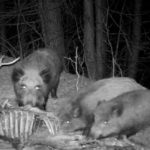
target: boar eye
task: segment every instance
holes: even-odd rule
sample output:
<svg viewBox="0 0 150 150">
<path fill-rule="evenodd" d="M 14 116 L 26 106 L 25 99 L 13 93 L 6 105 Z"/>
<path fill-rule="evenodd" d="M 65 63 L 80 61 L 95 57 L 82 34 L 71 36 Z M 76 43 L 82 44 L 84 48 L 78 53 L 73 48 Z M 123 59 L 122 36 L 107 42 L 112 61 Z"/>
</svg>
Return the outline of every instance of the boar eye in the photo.
<svg viewBox="0 0 150 150">
<path fill-rule="evenodd" d="M 39 86 L 38 84 L 36 87 L 35 85 L 35 90 L 40 90 L 41 88 L 40 84 Z"/>
<path fill-rule="evenodd" d="M 64 122 L 67 124 L 68 124 L 71 122 L 69 121 Z"/>
<path fill-rule="evenodd" d="M 22 89 L 26 89 L 26 85 L 22 84 L 20 85 Z"/>
<path fill-rule="evenodd" d="M 109 121 L 104 121 L 104 125 L 105 123 L 107 126 L 108 122 Z"/>
</svg>

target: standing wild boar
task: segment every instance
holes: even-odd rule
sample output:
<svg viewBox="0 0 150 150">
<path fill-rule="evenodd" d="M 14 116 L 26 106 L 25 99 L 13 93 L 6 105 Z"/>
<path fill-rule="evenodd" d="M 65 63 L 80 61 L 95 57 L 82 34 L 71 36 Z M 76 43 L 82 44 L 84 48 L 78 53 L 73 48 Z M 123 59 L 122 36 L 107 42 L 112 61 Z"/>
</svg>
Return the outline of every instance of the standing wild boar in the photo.
<svg viewBox="0 0 150 150">
<path fill-rule="evenodd" d="M 125 93 L 115 98 L 110 101 L 105 101 L 99 102 L 95 110 L 94 115 L 94 121 L 90 131 L 90 135 L 91 135 L 95 138 L 104 138 L 114 136 L 118 136 L 125 135 L 128 137 L 135 134 L 136 133 L 141 130 L 144 129 L 150 125 L 150 90 L 135 90 L 137 91 L 133 91 Z"/>
<path fill-rule="evenodd" d="M 14 90 L 16 95 L 16 100 L 19 106 L 22 106 L 30 104 L 32 106 L 36 106 L 41 109 L 45 110 L 46 109 L 46 105 L 50 91 L 52 97 L 55 98 L 57 97 L 57 90 L 59 82 L 60 75 L 63 69 L 63 65 L 61 60 L 53 50 L 49 49 L 39 49 L 27 57 L 19 64 L 13 69 L 11 77 L 14 86 Z"/>
</svg>

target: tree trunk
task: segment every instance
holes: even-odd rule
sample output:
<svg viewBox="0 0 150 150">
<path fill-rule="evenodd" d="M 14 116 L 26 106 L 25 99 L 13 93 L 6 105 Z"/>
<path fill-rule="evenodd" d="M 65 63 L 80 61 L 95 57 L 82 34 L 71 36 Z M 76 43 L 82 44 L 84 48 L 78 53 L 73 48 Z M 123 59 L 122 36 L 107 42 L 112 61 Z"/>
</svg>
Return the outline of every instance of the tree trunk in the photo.
<svg viewBox="0 0 150 150">
<path fill-rule="evenodd" d="M 104 38 L 106 38 L 104 34 L 104 26 L 105 20 L 104 11 L 105 6 L 104 4 L 106 3 L 102 0 L 96 0 L 95 6 L 96 14 L 96 71 L 97 71 L 96 75 L 96 79 L 100 79 L 103 78 L 104 74 L 104 64 L 106 48 L 105 43 L 106 39 Z"/>
<path fill-rule="evenodd" d="M 5 26 L 3 23 L 1 23 L 0 28 L 0 38 L 1 36 L 0 40 L 1 46 L 0 47 L 2 56 L 3 55 L 7 54 L 6 53 L 6 46 L 5 48 L 6 44 L 5 41 L 6 37 Z"/>
<path fill-rule="evenodd" d="M 138 65 L 138 60 L 139 52 L 141 48 L 141 42 L 140 44 L 141 40 L 141 17 L 140 12 L 141 14 L 141 9 L 142 1 L 140 0 L 135 0 L 134 4 L 135 2 L 135 6 L 134 11 L 135 16 L 133 24 L 133 29 L 132 46 L 131 44 L 132 49 L 132 53 L 130 57 L 129 58 L 129 65 L 128 76 L 132 77 L 133 78 L 137 77 L 136 76 Z"/>
<path fill-rule="evenodd" d="M 26 49 L 27 51 L 27 41 L 26 32 L 27 30 L 26 25 L 19 25 L 21 26 L 20 29 L 20 42 L 21 46 L 20 44 L 22 52 L 22 56 L 23 58 L 28 55 L 25 53 L 27 53 Z"/>
<path fill-rule="evenodd" d="M 61 9 L 60 7 L 61 1 L 57 0 L 45 0 L 41 1 L 39 0 L 40 8 L 40 13 L 42 24 L 42 31 L 45 43 L 45 46 L 51 48 L 57 52 L 59 56 L 63 57 L 65 52 L 64 43 L 64 38 L 62 25 L 61 18 Z"/>
<path fill-rule="evenodd" d="M 2 18 L 1 20 L 0 24 L 1 22 L 0 29 L 0 44 L 1 42 L 0 47 L 1 51 L 0 55 L 5 55 L 6 51 L 6 46 L 5 48 L 6 44 L 5 42 L 6 36 L 6 31 L 5 30 L 6 28 L 4 24 L 4 20 Z M 1 12 L 3 12 L 5 8 L 4 7 L 4 3 L 1 3 L 0 8 Z"/>
<path fill-rule="evenodd" d="M 96 73 L 96 68 L 95 55 L 94 38 L 94 25 L 93 8 L 93 0 L 84 0 L 84 50 L 86 66 L 87 66 L 88 76 L 91 79 L 95 79 Z"/>
</svg>

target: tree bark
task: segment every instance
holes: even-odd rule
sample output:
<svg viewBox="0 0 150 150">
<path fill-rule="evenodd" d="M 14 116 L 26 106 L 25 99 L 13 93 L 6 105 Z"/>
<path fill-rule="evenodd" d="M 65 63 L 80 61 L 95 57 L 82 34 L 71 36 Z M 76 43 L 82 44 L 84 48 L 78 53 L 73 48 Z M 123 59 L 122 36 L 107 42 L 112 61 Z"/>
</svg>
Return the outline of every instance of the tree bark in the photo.
<svg viewBox="0 0 150 150">
<path fill-rule="evenodd" d="M 88 76 L 91 79 L 95 79 L 96 73 L 96 69 L 95 54 L 94 37 L 94 25 L 93 8 L 93 1 L 91 0 L 84 0 L 84 50 L 86 66 L 87 66 Z"/>
<path fill-rule="evenodd" d="M 51 48 L 57 52 L 57 53 L 60 57 L 64 56 L 65 51 L 64 44 L 64 38 L 62 25 L 61 18 L 61 10 L 60 5 L 61 7 L 61 1 L 57 0 L 43 0 L 41 1 L 39 0 L 40 12 L 41 19 L 42 23 L 42 31 L 45 43 L 45 46 Z"/>
<path fill-rule="evenodd" d="M 142 1 L 140 0 L 135 0 L 134 4 L 135 2 L 135 6 L 134 11 L 135 16 L 133 24 L 133 30 L 132 43 L 131 47 L 132 49 L 132 53 L 130 57 L 129 58 L 129 63 L 128 76 L 133 78 L 137 77 L 136 76 L 138 65 L 138 60 L 139 54 L 141 47 L 141 42 L 140 44 L 141 40 L 141 17 L 140 12 L 141 14 L 141 9 Z"/>
<path fill-rule="evenodd" d="M 5 42 L 6 36 L 6 28 L 4 24 L 4 20 L 2 19 L 1 18 L 0 32 L 0 44 L 1 42 L 0 47 L 1 51 L 1 55 L 5 55 L 6 51 L 6 46 L 5 48 L 6 44 Z M 0 8 L 1 12 L 5 11 L 4 10 L 4 3 L 1 3 Z"/>
<path fill-rule="evenodd" d="M 103 78 L 104 74 L 104 66 L 106 47 L 105 45 L 106 37 L 104 33 L 104 28 L 105 18 L 104 14 L 105 2 L 102 0 L 96 0 L 95 6 L 96 14 L 96 71 L 97 71 L 96 75 L 96 79 L 100 79 Z"/>
<path fill-rule="evenodd" d="M 21 46 L 20 44 L 22 52 L 22 55 L 23 59 L 26 55 L 26 51 L 27 53 L 26 49 L 27 51 L 27 44 L 28 46 L 27 41 L 26 32 L 25 32 L 27 29 L 25 25 L 19 25 L 21 26 L 20 29 L 20 42 Z"/>
</svg>

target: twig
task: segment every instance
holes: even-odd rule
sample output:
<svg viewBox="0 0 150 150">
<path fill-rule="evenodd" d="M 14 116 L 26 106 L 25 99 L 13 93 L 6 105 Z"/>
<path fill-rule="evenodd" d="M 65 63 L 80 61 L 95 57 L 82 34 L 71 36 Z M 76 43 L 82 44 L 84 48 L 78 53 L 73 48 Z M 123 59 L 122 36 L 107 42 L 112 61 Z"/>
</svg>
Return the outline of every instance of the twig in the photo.
<svg viewBox="0 0 150 150">
<path fill-rule="evenodd" d="M 78 92 L 79 88 L 78 86 L 79 84 L 79 80 L 80 76 L 78 72 L 78 47 L 76 47 L 76 51 L 75 60 L 75 68 L 77 76 L 76 88 Z"/>
<path fill-rule="evenodd" d="M 20 57 L 17 58 L 10 62 L 4 63 L 2 62 L 5 56 L 3 55 L 0 59 L 0 67 L 4 66 L 8 66 L 13 64 L 17 62 L 20 58 Z"/>
</svg>

